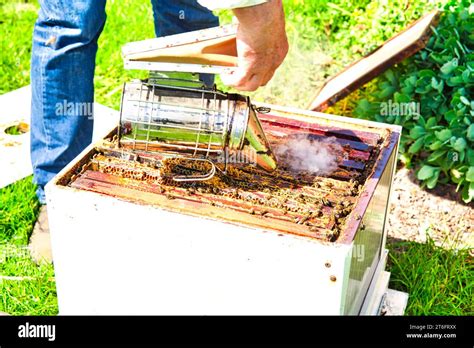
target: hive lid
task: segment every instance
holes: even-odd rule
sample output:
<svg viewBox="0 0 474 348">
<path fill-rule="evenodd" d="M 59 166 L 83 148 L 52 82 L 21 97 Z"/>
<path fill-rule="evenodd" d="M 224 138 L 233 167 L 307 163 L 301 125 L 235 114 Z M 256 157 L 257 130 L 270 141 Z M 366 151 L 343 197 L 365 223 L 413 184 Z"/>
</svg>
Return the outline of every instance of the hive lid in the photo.
<svg viewBox="0 0 474 348">
<path fill-rule="evenodd" d="M 174 35 L 128 43 L 122 47 L 122 53 L 124 64 L 126 69 L 134 69 L 156 71 L 191 72 L 194 73 L 209 73 L 218 74 L 233 71 L 237 66 L 236 25 L 228 25 Z"/>
<path fill-rule="evenodd" d="M 387 69 L 424 48 L 431 34 L 430 27 L 436 25 L 439 15 L 439 11 L 435 10 L 430 12 L 413 23 L 406 29 L 387 41 L 375 50 L 359 60 L 355 62 L 330 79 L 321 87 L 307 109 L 315 111 L 322 111 L 335 103 L 385 71 Z"/>
</svg>

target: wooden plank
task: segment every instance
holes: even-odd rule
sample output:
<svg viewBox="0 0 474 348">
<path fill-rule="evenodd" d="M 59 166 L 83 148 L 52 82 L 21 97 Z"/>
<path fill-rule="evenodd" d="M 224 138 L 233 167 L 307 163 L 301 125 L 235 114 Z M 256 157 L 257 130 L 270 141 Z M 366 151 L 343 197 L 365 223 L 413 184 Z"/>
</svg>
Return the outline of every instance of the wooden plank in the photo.
<svg viewBox="0 0 474 348">
<path fill-rule="evenodd" d="M 365 168 L 365 164 L 362 162 L 352 160 L 348 159 L 350 160 L 344 160 L 342 164 L 341 165 L 342 167 L 351 168 L 359 170 L 363 170 Z"/>
<path fill-rule="evenodd" d="M 356 141 L 339 138 L 335 137 L 335 142 L 336 142 L 343 147 L 348 147 L 355 150 L 362 152 L 369 152 L 374 148 L 372 146 L 360 141 Z M 276 146 L 280 142 L 288 136 L 273 127 L 266 130 L 267 138 L 272 146 Z M 328 136 L 321 135 L 319 134 L 315 134 L 311 132 L 305 132 L 308 138 L 312 140 L 321 140 L 328 139 Z"/>
<path fill-rule="evenodd" d="M 318 92 L 309 105 L 308 109 L 315 111 L 322 111 L 335 103 L 385 71 L 387 69 L 424 48 L 431 34 L 430 26 L 435 26 L 438 20 L 439 14 L 439 10 L 434 10 L 413 23 L 406 29 L 392 38 L 388 40 L 381 46 L 369 54 L 349 66 L 326 82 Z"/>
<path fill-rule="evenodd" d="M 358 129 L 347 129 L 339 127 L 333 125 L 319 124 L 315 122 L 306 122 L 298 120 L 294 120 L 284 117 L 266 114 L 259 114 L 259 119 L 265 132 L 265 133 L 270 132 L 285 134 L 293 134 L 301 132 L 311 134 L 328 137 L 329 136 L 333 136 L 339 139 L 344 139 L 375 146 L 379 140 L 381 136 L 378 132 L 370 132 Z"/>
</svg>

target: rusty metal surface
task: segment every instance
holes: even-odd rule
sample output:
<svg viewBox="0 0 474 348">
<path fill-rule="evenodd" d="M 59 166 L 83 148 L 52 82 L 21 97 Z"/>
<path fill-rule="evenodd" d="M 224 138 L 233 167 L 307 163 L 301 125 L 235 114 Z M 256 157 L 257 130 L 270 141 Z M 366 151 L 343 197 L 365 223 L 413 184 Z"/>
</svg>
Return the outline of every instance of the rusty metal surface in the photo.
<svg viewBox="0 0 474 348">
<path fill-rule="evenodd" d="M 390 154 L 396 146 L 397 137 L 390 136 L 391 132 L 385 129 L 374 131 L 368 127 L 342 128 L 336 124 L 331 126 L 273 115 L 258 115 L 270 143 L 274 147 L 287 140 L 288 136 L 299 134 L 317 138 L 334 137 L 342 147 L 342 153 L 338 154 L 338 168 L 327 177 L 289 171 L 284 161 L 279 163 L 279 168 L 272 174 L 246 164 L 234 165 L 228 169 L 228 175 L 218 174 L 207 182 L 178 183 L 168 179 L 167 175 L 174 170 L 182 174 L 202 169 L 183 159 L 167 158 L 158 153 L 149 153 L 137 151 L 131 155 L 115 147 L 117 140 L 112 137 L 96 147 L 94 152 L 89 154 L 88 161 L 76 167 L 67 185 L 76 189 L 91 191 L 139 203 L 158 205 L 164 209 L 246 225 L 318 239 L 322 241 L 347 243 L 353 239 L 365 211 Z"/>
</svg>

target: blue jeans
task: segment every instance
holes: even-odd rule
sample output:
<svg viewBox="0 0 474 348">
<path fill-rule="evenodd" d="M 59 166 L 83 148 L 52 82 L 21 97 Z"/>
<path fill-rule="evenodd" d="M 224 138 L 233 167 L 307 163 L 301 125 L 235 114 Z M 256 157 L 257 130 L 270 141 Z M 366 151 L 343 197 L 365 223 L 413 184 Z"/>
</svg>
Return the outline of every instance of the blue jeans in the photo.
<svg viewBox="0 0 474 348">
<path fill-rule="evenodd" d="M 98 39 L 104 27 L 106 19 L 105 6 L 107 0 L 40 0 L 41 8 L 34 28 L 31 67 L 32 104 L 31 127 L 31 155 L 35 182 L 38 186 L 37 195 L 41 203 L 45 203 L 44 187 L 58 172 L 81 152 L 91 142 L 93 127 L 93 114 L 94 88 L 93 83 Z M 162 36 L 219 26 L 218 18 L 205 8 L 199 5 L 196 0 L 152 0 L 156 36 Z"/>
</svg>

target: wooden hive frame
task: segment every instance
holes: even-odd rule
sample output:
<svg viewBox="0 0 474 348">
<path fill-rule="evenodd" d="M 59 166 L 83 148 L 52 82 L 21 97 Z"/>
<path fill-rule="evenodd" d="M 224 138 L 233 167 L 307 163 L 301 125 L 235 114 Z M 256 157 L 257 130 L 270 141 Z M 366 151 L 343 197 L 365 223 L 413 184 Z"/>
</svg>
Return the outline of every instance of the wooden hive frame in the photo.
<svg viewBox="0 0 474 348">
<path fill-rule="evenodd" d="M 398 127 L 353 120 L 350 124 L 330 115 L 330 121 L 320 113 L 316 119 L 313 114 L 303 114 L 300 110 L 295 113 L 290 109 L 272 108 L 272 113 L 260 116 L 261 122 L 271 142 L 282 141 L 286 136 L 301 133 L 317 138 L 334 137 L 345 149 L 347 157 L 341 164 L 339 169 L 330 178 L 321 178 L 322 182 L 328 182 L 328 186 L 317 190 L 307 185 L 299 185 L 297 179 L 283 182 L 295 188 L 288 187 L 288 191 L 319 195 L 323 202 L 319 207 L 321 216 L 314 217 L 314 224 L 300 222 L 307 219 L 303 213 L 289 211 L 284 213 L 269 206 L 262 206 L 240 199 L 236 199 L 231 188 L 219 195 L 193 190 L 190 195 L 189 187 L 164 186 L 145 179 L 159 177 L 158 171 L 139 165 L 141 172 L 128 165 L 126 160 L 115 163 L 115 169 L 108 158 L 102 154 L 107 147 L 94 147 L 81 162 L 66 173 L 59 182 L 71 189 L 86 190 L 131 201 L 154 205 L 170 211 L 210 218 L 270 230 L 341 243 L 350 243 L 354 238 L 358 227 L 383 170 L 387 166 L 389 158 L 397 148 L 399 133 Z M 330 216 L 341 199 L 350 201 L 351 212 L 338 222 Z M 363 172 L 363 179 L 356 194 L 347 197 L 344 191 L 353 190 L 353 179 L 361 177 Z M 247 196 L 259 200 L 266 199 L 268 192 L 248 192 Z M 92 164 L 91 158 L 96 158 L 112 168 L 108 171 Z M 255 181 L 271 178 L 271 176 L 259 178 L 256 173 L 250 173 Z M 115 129 L 109 136 L 109 140 L 116 133 Z M 140 176 L 140 180 L 136 180 L 136 175 Z M 136 154 L 145 157 L 143 153 Z"/>
</svg>

